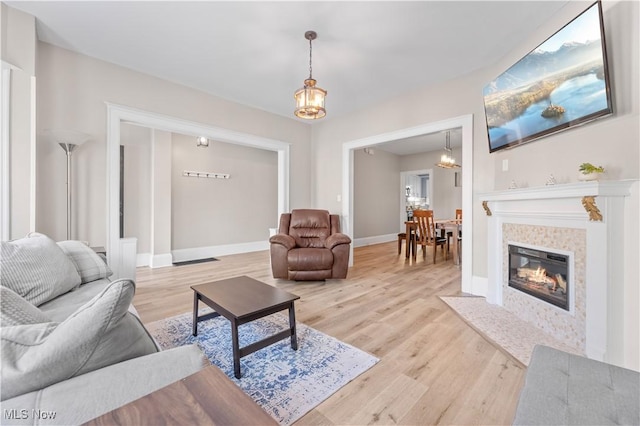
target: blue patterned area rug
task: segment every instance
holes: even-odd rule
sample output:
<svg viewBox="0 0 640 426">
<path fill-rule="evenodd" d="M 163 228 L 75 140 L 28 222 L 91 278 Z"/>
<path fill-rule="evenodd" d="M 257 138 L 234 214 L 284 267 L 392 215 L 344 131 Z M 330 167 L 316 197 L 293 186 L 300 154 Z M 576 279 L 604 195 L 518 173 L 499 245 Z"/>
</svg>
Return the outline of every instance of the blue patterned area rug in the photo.
<svg viewBox="0 0 640 426">
<path fill-rule="evenodd" d="M 192 313 L 187 313 L 149 324 L 147 328 L 163 349 L 196 343 L 213 364 L 218 367 L 248 395 L 281 424 L 290 425 L 352 380 L 380 361 L 371 355 L 301 323 L 297 323 L 298 351 L 293 351 L 288 338 L 241 358 L 241 379 L 236 379 L 233 373 L 233 363 L 230 322 L 221 316 L 198 323 L 198 337 L 192 337 Z M 241 347 L 288 328 L 288 316 L 280 313 L 239 326 L 239 338 Z"/>
</svg>

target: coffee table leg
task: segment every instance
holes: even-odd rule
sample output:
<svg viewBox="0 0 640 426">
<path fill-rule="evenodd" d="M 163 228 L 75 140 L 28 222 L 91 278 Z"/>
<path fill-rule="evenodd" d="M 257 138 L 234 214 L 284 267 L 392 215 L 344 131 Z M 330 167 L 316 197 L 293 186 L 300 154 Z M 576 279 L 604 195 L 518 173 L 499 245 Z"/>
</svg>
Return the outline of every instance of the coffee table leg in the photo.
<svg viewBox="0 0 640 426">
<path fill-rule="evenodd" d="M 240 354 L 238 332 L 238 325 L 236 321 L 232 320 L 231 322 L 232 336 L 233 359 L 234 365 L 234 374 L 237 379 L 241 379 L 240 362 Z"/>
<path fill-rule="evenodd" d="M 197 329 L 198 309 L 198 296 L 197 292 L 194 291 L 194 297 L 193 316 L 192 336 L 197 336 Z"/>
<path fill-rule="evenodd" d="M 296 326 L 295 315 L 294 303 L 292 301 L 291 304 L 289 308 L 289 320 L 291 332 L 291 345 L 292 349 L 296 350 L 298 349 L 297 338 Z"/>
</svg>

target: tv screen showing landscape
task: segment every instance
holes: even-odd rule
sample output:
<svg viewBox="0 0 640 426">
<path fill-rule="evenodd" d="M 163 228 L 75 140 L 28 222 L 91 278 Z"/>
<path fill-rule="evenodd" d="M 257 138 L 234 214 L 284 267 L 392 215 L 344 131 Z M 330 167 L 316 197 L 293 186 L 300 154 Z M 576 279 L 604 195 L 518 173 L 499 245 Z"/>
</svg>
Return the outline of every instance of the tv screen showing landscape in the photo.
<svg viewBox="0 0 640 426">
<path fill-rule="evenodd" d="M 486 86 L 483 93 L 490 152 L 513 147 L 574 126 L 608 115 L 612 113 L 601 6 L 600 2 L 596 2 L 568 24 Z"/>
</svg>

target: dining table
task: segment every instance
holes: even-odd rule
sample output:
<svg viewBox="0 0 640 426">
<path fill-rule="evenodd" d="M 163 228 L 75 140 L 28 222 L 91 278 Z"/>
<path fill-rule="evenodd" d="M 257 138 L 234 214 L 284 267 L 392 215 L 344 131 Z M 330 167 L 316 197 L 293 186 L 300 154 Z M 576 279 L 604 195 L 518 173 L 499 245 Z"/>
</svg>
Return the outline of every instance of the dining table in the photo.
<svg viewBox="0 0 640 426">
<path fill-rule="evenodd" d="M 443 220 L 435 220 L 435 225 L 437 229 L 443 229 L 445 233 L 451 232 L 453 236 L 453 248 L 452 246 L 454 265 L 460 265 L 460 258 L 458 246 L 459 242 L 458 236 L 461 230 L 462 224 L 462 219 L 445 219 Z"/>
</svg>

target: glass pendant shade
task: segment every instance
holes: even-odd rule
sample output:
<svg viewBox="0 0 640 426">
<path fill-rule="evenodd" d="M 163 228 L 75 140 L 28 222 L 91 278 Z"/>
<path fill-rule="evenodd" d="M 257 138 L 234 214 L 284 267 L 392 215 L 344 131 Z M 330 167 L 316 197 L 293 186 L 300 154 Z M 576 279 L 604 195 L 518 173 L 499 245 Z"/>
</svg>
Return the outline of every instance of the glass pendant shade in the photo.
<svg viewBox="0 0 640 426">
<path fill-rule="evenodd" d="M 323 88 L 316 87 L 316 80 L 312 79 L 306 79 L 304 82 L 304 87 L 297 90 L 294 95 L 296 102 L 296 108 L 294 112 L 297 117 L 305 119 L 318 119 L 323 117 L 326 115 L 325 104 L 325 97 L 327 93 Z"/>
</svg>

